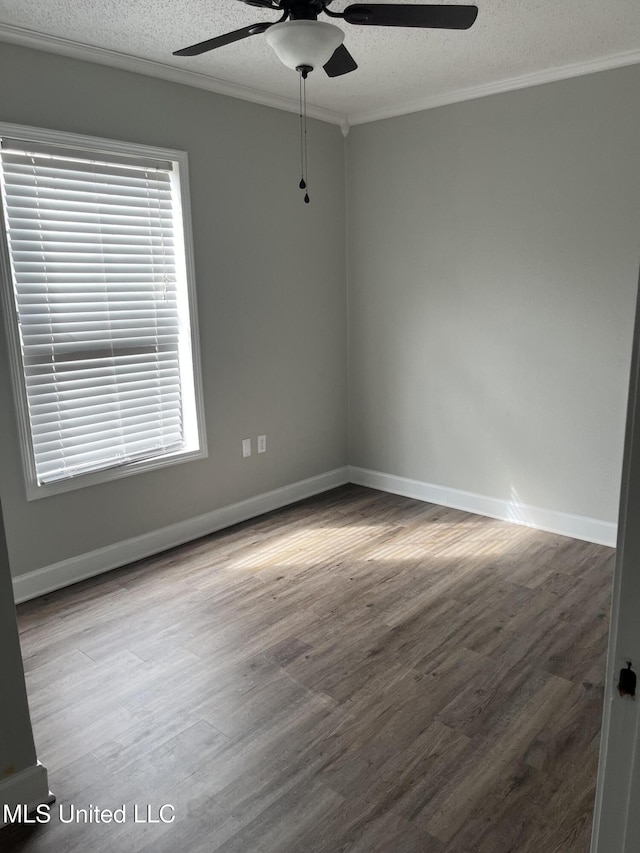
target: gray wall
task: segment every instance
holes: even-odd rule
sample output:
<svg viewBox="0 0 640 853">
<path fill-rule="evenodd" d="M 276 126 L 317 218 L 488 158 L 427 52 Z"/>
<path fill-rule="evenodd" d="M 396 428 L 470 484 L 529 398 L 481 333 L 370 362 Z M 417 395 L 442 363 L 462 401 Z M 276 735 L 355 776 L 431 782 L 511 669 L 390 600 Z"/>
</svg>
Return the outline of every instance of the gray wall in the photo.
<svg viewBox="0 0 640 853">
<path fill-rule="evenodd" d="M 312 120 L 308 131 L 312 203 L 304 206 L 297 184 L 299 179 L 298 116 L 180 85 L 0 43 L 0 120 L 187 150 L 189 154 L 199 316 L 209 452 L 210 458 L 30 502 L 26 502 L 4 341 L 0 346 L 0 482 L 12 571 L 17 575 L 173 523 L 346 464 L 346 365 L 344 147 L 340 128 Z M 241 438 L 267 433 L 268 453 L 242 460 Z"/>
<path fill-rule="evenodd" d="M 179 148 L 189 153 L 209 459 L 35 501 L 25 500 L 4 344 L 0 352 L 0 487 L 13 572 L 18 575 L 346 464 L 609 521 L 616 520 L 640 233 L 640 171 L 638 163 L 640 68 L 633 67 L 486 98 L 353 128 L 347 140 L 347 228 L 343 140 L 338 127 L 311 122 L 312 205 L 303 206 L 297 186 L 297 116 L 155 79 L 7 45 L 0 45 L 0 120 Z M 348 240 L 350 449 L 346 445 L 345 232 Z M 268 434 L 268 454 L 241 460 L 240 438 Z"/>
<path fill-rule="evenodd" d="M 348 261 L 350 364 L 350 464 L 548 509 L 616 521 L 640 240 L 640 68 L 636 66 L 480 99 L 354 128 L 347 139 Z"/>
</svg>

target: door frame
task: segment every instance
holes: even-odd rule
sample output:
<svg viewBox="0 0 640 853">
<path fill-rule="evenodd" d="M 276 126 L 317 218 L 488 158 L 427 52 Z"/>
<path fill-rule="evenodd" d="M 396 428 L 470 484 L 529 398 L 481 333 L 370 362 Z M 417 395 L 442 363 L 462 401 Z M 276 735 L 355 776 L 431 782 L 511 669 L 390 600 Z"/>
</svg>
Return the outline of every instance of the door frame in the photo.
<svg viewBox="0 0 640 853">
<path fill-rule="evenodd" d="M 591 853 L 634 853 L 639 849 L 640 811 L 640 698 L 620 697 L 617 688 L 619 671 L 631 661 L 636 672 L 640 669 L 640 287 L 639 283 L 632 351 L 615 565 L 613 583 L 613 595 L 597 785 L 591 845 Z"/>
</svg>

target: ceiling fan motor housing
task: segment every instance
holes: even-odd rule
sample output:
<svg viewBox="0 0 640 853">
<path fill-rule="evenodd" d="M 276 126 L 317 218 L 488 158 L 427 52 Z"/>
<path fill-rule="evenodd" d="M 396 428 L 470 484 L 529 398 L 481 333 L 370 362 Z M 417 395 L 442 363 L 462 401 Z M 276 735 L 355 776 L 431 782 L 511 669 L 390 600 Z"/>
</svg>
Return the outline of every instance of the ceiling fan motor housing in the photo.
<svg viewBox="0 0 640 853">
<path fill-rule="evenodd" d="M 281 4 L 283 11 L 287 11 L 291 20 L 317 20 L 318 15 L 323 12 L 324 8 L 328 4 L 320 0 L 284 0 Z"/>
</svg>

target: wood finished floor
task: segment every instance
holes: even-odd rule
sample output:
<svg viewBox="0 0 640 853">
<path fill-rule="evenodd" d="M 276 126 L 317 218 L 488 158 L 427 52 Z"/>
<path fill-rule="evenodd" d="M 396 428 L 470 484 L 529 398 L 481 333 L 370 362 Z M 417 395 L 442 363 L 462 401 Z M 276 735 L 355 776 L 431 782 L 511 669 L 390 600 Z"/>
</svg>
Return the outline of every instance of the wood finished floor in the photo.
<svg viewBox="0 0 640 853">
<path fill-rule="evenodd" d="M 35 853 L 138 853 L 551 853 L 587 853 L 598 755 L 613 550 L 359 487 L 349 486 L 20 606 L 19 621 L 37 749 L 58 800 L 51 823 L 33 830 L 11 827 L 0 831 L 0 848 Z M 176 818 L 173 824 L 62 824 L 56 808 L 118 807 L 174 805 Z"/>
</svg>

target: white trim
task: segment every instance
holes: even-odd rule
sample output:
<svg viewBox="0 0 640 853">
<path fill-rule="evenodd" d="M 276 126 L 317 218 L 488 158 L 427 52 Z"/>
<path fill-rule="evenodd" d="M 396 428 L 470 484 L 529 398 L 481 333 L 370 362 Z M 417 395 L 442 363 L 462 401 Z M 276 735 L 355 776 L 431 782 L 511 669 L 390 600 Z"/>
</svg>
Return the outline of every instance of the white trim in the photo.
<svg viewBox="0 0 640 853">
<path fill-rule="evenodd" d="M 20 603 L 203 536 L 350 482 L 372 488 L 568 536 L 610 546 L 615 545 L 616 523 L 530 506 L 352 466 L 345 466 L 324 473 L 150 532 L 14 577 L 13 581 L 15 600 Z"/>
<path fill-rule="evenodd" d="M 0 126 L 0 135 L 34 142 L 44 145 L 48 144 L 63 148 L 85 149 L 89 153 L 102 153 L 117 154 L 139 158 L 150 158 L 156 160 L 178 161 L 181 167 L 188 160 L 186 152 L 179 150 L 103 137 L 94 136 L 29 125 L 19 124 L 1 121 Z"/>
<path fill-rule="evenodd" d="M 23 602 L 63 587 L 166 550 L 197 538 L 342 485 L 349 482 L 347 465 L 306 479 L 165 527 L 14 577 L 13 582 L 16 603 Z"/>
<path fill-rule="evenodd" d="M 350 466 L 350 482 L 360 485 L 432 503 L 507 521 L 521 525 L 613 547 L 616 543 L 616 523 L 532 506 L 420 481 L 361 468 Z"/>
<path fill-rule="evenodd" d="M 381 109 L 352 114 L 347 117 L 351 126 L 385 119 L 491 95 L 539 85 L 640 63 L 640 50 L 633 50 L 613 55 L 534 72 L 527 74 L 431 96 Z"/>
<path fill-rule="evenodd" d="M 30 48 L 116 68 L 202 89 L 219 94 L 295 113 L 300 112 L 297 100 L 276 95 L 246 86 L 225 81 L 196 72 L 112 50 L 84 44 L 64 38 L 48 35 L 11 25 L 0 24 L 0 40 Z M 333 124 L 341 125 L 345 118 L 342 114 L 309 104 L 306 111 L 310 117 Z"/>
<path fill-rule="evenodd" d="M 624 542 L 621 536 L 616 556 L 613 580 L 613 588 L 605 682 L 596 793 L 594 806 L 590 853 L 623 853 L 629 813 L 629 797 L 631 789 L 631 769 L 637 748 L 638 714 L 638 703 L 627 702 L 624 706 L 616 708 L 616 696 L 617 672 L 625 664 L 616 647 L 616 637 L 620 623 L 621 581 Z M 605 786 L 607 786 L 609 812 L 603 818 Z M 612 772 L 609 766 L 610 757 L 616 771 Z M 611 725 L 614 718 L 617 725 Z M 613 803 L 614 813 L 610 814 Z"/>
<path fill-rule="evenodd" d="M 590 853 L 631 853 L 638 850 L 638 785 L 640 778 L 640 709 L 639 702 L 620 697 L 616 688 L 619 670 L 631 661 L 637 673 L 640 654 L 640 634 L 637 617 L 640 600 L 640 584 L 637 571 L 640 546 L 637 521 L 638 491 L 640 484 L 640 288 L 637 294 L 625 435 L 619 515 L 619 533 L 613 581 L 613 594 L 598 772 Z"/>
<path fill-rule="evenodd" d="M 299 111 L 298 101 L 174 66 L 109 49 L 88 45 L 65 38 L 40 33 L 12 25 L 0 24 L 0 40 L 38 50 L 49 52 L 199 88 L 219 94 L 295 113 Z M 472 99 L 640 63 L 640 50 L 631 50 L 620 53 L 534 72 L 394 105 L 390 107 L 346 115 L 309 104 L 308 109 L 309 116 L 341 127 L 345 136 L 345 127 L 386 119 Z"/>
<path fill-rule="evenodd" d="M 6 825 L 3 821 L 3 808 L 5 804 L 12 808 L 22 804 L 26 805 L 29 813 L 39 805 L 53 802 L 53 796 L 49 790 L 47 771 L 45 767 L 39 762 L 19 772 L 6 777 L 0 781 L 0 829 Z"/>
</svg>

